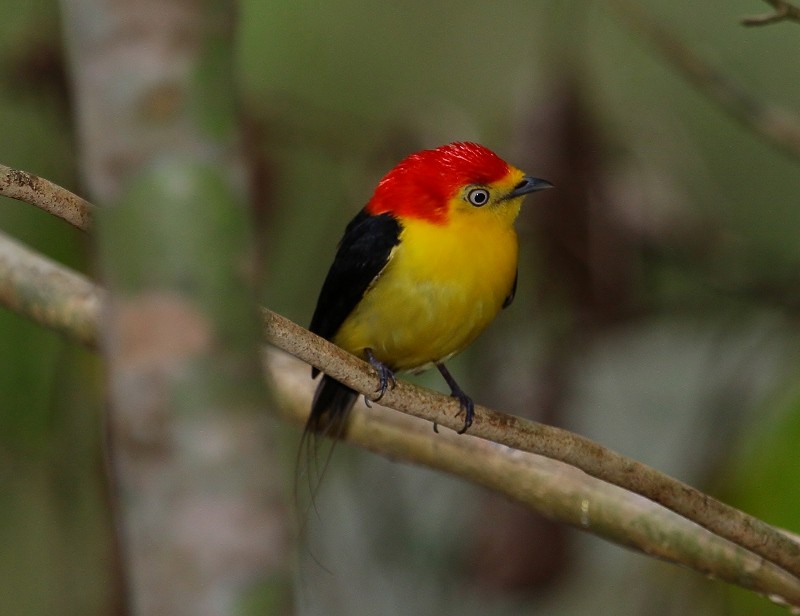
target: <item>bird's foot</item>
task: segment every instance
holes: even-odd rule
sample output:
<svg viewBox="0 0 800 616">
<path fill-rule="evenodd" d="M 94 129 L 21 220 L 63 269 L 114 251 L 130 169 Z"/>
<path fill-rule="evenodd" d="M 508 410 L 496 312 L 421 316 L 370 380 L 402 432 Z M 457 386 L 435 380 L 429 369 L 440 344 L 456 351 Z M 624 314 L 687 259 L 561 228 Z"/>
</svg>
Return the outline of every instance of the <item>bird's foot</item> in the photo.
<svg viewBox="0 0 800 616">
<path fill-rule="evenodd" d="M 456 433 L 463 434 L 472 426 L 474 419 L 474 403 L 472 399 L 461 390 L 454 392 L 451 395 L 459 400 L 460 408 L 458 415 L 464 414 L 464 423 L 462 428 Z"/>
<path fill-rule="evenodd" d="M 463 434 L 472 426 L 474 419 L 474 402 L 460 387 L 444 365 L 445 364 L 436 364 L 437 368 L 440 372 L 447 383 L 451 390 L 451 397 L 455 398 L 459 401 L 460 409 L 458 415 L 464 414 L 464 422 L 463 427 L 456 433 Z M 438 434 L 438 424 L 434 421 L 434 431 Z"/>
<path fill-rule="evenodd" d="M 385 364 L 375 357 L 371 349 L 367 348 L 366 351 L 367 358 L 370 364 L 376 372 L 379 380 L 379 384 L 375 391 L 378 395 L 371 399 L 364 397 L 366 405 L 371 408 L 371 402 L 376 402 L 382 399 L 388 388 L 394 389 L 398 383 L 392 370 Z"/>
</svg>

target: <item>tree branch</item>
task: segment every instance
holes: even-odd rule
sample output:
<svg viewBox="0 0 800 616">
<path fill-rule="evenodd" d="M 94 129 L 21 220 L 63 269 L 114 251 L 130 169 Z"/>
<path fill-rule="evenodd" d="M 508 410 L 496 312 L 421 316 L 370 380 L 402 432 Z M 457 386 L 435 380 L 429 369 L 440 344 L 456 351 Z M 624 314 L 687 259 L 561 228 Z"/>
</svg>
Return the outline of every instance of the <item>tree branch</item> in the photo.
<svg viewBox="0 0 800 616">
<path fill-rule="evenodd" d="M 24 171 L 13 169 L 4 165 L 0 165 L 0 195 L 20 200 L 37 207 L 64 220 L 78 229 L 88 231 L 91 223 L 92 206 L 88 202 L 67 190 L 45 179 Z"/>
<path fill-rule="evenodd" d="M 747 91 L 738 83 L 718 70 L 695 53 L 664 28 L 636 4 L 627 0 L 614 0 L 610 5 L 616 7 L 617 12 L 628 24 L 631 31 L 646 38 L 672 66 L 708 98 L 715 102 L 723 110 L 760 137 L 794 158 L 800 158 L 800 118 L 789 110 L 763 100 Z"/>
<path fill-rule="evenodd" d="M 648 466 L 605 448 L 589 439 L 559 428 L 507 415 L 476 405 L 474 423 L 468 434 L 522 451 L 539 455 L 571 465 L 592 476 L 645 497 L 681 515 L 714 533 L 748 549 L 785 569 L 800 580 L 800 545 L 763 521 L 756 519 Z M 322 370 L 327 374 L 362 393 L 371 395 L 375 386 L 374 372 L 368 364 L 275 313 L 262 308 L 266 340 L 277 347 Z M 458 430 L 463 426 L 458 417 L 459 403 L 450 397 L 399 381 L 396 388 L 387 390 L 381 401 L 383 405 L 419 418 Z"/>
<path fill-rule="evenodd" d="M 688 566 L 696 570 L 765 594 L 781 587 L 779 595 L 792 603 L 800 582 L 780 568 L 725 540 L 645 498 L 591 477 L 572 466 L 538 455 L 519 452 L 482 439 L 449 431 L 434 434 L 429 424 L 377 405 L 369 408 L 360 403 L 354 409 L 343 440 L 383 456 L 440 470 L 496 491 L 548 517 L 657 558 Z M 284 353 L 271 349 L 265 354 L 265 365 L 279 403 L 279 414 L 288 421 L 302 426 L 307 418 L 312 396 L 307 365 Z M 751 581 L 744 575 L 744 571 L 758 571 Z"/>
<path fill-rule="evenodd" d="M 563 430 L 507 416 L 479 407 L 472 435 L 459 436 L 445 431 L 436 436 L 426 424 L 384 410 L 356 407 L 347 437 L 352 443 L 387 456 L 441 469 L 498 491 L 550 517 L 627 546 L 765 594 L 779 596 L 791 604 L 800 605 L 800 580 L 760 556 L 762 549 L 747 550 L 719 536 L 716 527 L 744 524 L 743 536 L 761 538 L 766 545 L 778 531 L 653 470 Z M 104 294 L 81 275 L 75 274 L 0 234 L 0 301 L 15 310 L 82 343 L 94 346 Z M 366 392 L 374 390 L 374 377 L 368 365 L 280 316 L 264 310 L 266 340 Z M 406 412 L 456 429 L 461 426 L 455 415 L 458 408 L 448 397 L 400 382 L 395 391 L 386 392 L 386 402 Z M 281 412 L 290 420 L 301 424 L 307 417 L 310 381 L 293 369 L 291 374 L 285 369 L 286 359 L 272 359 L 267 362 L 284 405 Z M 624 490 L 643 485 L 645 493 L 660 489 L 676 495 L 678 515 Z M 708 532 L 701 529 L 692 521 L 710 515 L 715 505 L 726 524 L 712 523 Z M 499 430 L 498 442 L 515 444 L 533 454 L 500 447 L 484 437 Z M 589 475 L 618 476 L 622 473 L 619 490 Z M 700 513 L 691 511 L 699 503 L 716 503 Z M 793 550 L 798 546 L 780 534 Z M 593 471 L 586 475 L 575 469 Z M 631 479 L 643 473 L 643 480 Z"/>
<path fill-rule="evenodd" d="M 106 299 L 105 293 L 84 276 L 45 258 L 38 253 L 0 232 L 0 304 L 46 327 L 54 330 L 79 343 L 92 349 L 97 349 L 100 311 Z"/>
<path fill-rule="evenodd" d="M 794 21 L 800 24 L 800 8 L 784 0 L 764 0 L 775 9 L 773 12 L 754 16 L 746 17 L 741 20 L 741 23 L 746 26 L 760 26 L 775 23 L 786 20 Z"/>
<path fill-rule="evenodd" d="M 800 581 L 800 544 L 768 524 L 720 502 L 693 488 L 641 463 L 609 450 L 590 440 L 562 429 L 529 421 L 476 406 L 476 416 L 470 435 L 573 466 L 596 478 L 652 500 L 721 537 L 748 550 L 792 574 L 795 582 Z M 96 334 L 98 307 L 102 301 L 102 292 L 85 279 L 6 238 L 0 244 L 0 302 L 44 325 L 51 327 L 85 344 L 94 344 Z M 360 392 L 370 394 L 374 389 L 374 373 L 368 364 L 277 314 L 263 308 L 263 331 L 267 342 L 316 367 Z M 457 419 L 458 403 L 449 397 L 400 381 L 395 389 L 387 391 L 382 401 L 385 406 L 457 430 L 463 424 Z M 63 314 L 50 309 L 52 305 L 69 307 Z M 73 332 L 73 322 L 81 323 L 83 334 Z M 63 279 L 72 279 L 74 283 L 54 284 Z M 52 274 L 59 271 L 69 273 L 63 278 Z M 744 568 L 739 574 L 745 578 L 751 572 Z M 68 316 L 75 310 L 81 318 Z M 462 438 L 465 443 L 473 439 Z"/>
</svg>

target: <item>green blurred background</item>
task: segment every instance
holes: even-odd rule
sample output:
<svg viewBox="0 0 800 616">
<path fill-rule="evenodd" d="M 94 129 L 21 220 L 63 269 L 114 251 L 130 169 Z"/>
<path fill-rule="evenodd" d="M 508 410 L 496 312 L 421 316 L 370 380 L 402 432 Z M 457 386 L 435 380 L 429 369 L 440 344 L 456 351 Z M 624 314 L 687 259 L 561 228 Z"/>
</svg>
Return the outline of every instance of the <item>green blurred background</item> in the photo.
<svg viewBox="0 0 800 616">
<path fill-rule="evenodd" d="M 452 369 L 480 403 L 572 429 L 691 483 L 775 524 L 800 531 L 800 381 L 798 377 L 800 285 L 800 152 L 788 156 L 732 119 L 664 62 L 640 28 L 619 17 L 626 11 L 588 2 L 495 2 L 413 1 L 403 6 L 247 0 L 241 4 L 239 39 L 240 98 L 254 177 L 254 206 L 265 257 L 264 304 L 305 325 L 341 232 L 385 170 L 410 151 L 455 140 L 479 140 L 524 170 L 555 182 L 557 189 L 529 200 L 519 223 L 522 245 L 519 293 L 514 305 Z M 763 599 L 540 519 L 494 495 L 432 472 L 392 463 L 341 446 L 330 466 L 311 519 L 309 545 L 300 548 L 293 594 L 275 613 L 322 614 L 784 614 Z M 5 310 L 0 310 L 0 614 L 116 614 L 120 608 L 103 453 L 103 371 L 97 357 Z M 62 54 L 57 3 L 45 0 L 22 3 L 0 0 L 0 162 L 36 173 L 81 193 L 81 182 L 71 116 L 69 77 Z M 749 29 L 739 25 L 740 17 L 769 9 L 758 1 L 700 2 L 639 2 L 680 42 L 759 98 L 800 113 L 800 25 L 788 23 Z M 0 228 L 63 263 L 91 273 L 91 246 L 81 234 L 24 204 L 2 199 Z M 298 430 L 285 428 L 285 472 L 290 485 Z M 420 380 L 442 389 L 435 377 Z"/>
</svg>

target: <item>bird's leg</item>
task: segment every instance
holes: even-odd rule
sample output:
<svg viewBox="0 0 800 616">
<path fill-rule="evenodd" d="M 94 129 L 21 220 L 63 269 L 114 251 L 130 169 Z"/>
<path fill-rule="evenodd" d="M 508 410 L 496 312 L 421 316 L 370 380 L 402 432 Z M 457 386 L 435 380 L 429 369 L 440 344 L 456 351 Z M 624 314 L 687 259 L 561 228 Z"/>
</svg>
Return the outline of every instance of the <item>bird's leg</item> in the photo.
<svg viewBox="0 0 800 616">
<path fill-rule="evenodd" d="M 396 388 L 397 381 L 393 371 L 385 364 L 376 358 L 370 348 L 366 348 L 365 353 L 370 364 L 375 370 L 378 376 L 379 382 L 378 388 L 374 391 L 379 394 L 370 401 L 365 395 L 365 402 L 367 406 L 371 406 L 370 402 L 377 402 L 383 397 L 390 384 L 392 389 Z"/>
<path fill-rule="evenodd" d="M 437 368 L 447 383 L 451 390 L 451 396 L 458 399 L 460 406 L 459 414 L 464 413 L 464 424 L 461 430 L 458 431 L 458 435 L 466 432 L 472 424 L 474 419 L 474 404 L 471 398 L 461 389 L 444 364 L 440 363 L 436 363 Z M 434 431 L 438 433 L 438 425 L 434 421 Z"/>
</svg>

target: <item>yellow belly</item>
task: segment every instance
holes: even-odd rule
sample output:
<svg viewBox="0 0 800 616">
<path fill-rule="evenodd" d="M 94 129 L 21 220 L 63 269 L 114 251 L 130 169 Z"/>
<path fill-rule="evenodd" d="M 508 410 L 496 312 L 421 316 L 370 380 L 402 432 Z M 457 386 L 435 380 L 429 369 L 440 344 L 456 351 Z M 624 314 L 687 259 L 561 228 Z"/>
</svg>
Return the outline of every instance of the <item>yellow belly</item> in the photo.
<svg viewBox="0 0 800 616">
<path fill-rule="evenodd" d="M 495 317 L 510 292 L 516 275 L 518 244 L 514 227 L 501 219 L 478 225 L 468 219 L 443 226 L 419 221 L 406 222 L 399 243 L 383 273 L 344 322 L 332 341 L 362 358 L 369 347 L 378 359 L 396 371 L 422 369 L 434 362 L 444 361 L 468 346 Z"/>
</svg>

